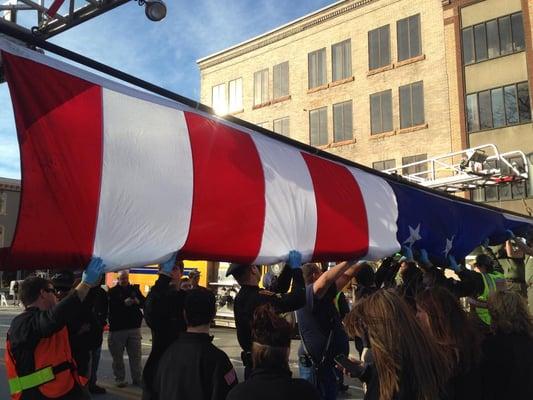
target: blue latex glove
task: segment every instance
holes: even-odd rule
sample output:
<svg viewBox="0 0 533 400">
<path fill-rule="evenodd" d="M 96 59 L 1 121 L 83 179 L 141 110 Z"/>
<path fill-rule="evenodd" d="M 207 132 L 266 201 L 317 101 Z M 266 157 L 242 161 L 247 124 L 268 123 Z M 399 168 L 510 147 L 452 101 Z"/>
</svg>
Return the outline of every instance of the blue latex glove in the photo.
<svg viewBox="0 0 533 400">
<path fill-rule="evenodd" d="M 402 246 L 402 254 L 406 257 L 407 261 L 411 261 L 414 260 L 413 252 L 411 248 L 411 247 L 406 246 Z"/>
<path fill-rule="evenodd" d="M 430 264 L 430 262 L 427 251 L 425 249 L 421 249 L 420 252 L 420 262 L 424 264 Z"/>
<path fill-rule="evenodd" d="M 516 237 L 514 233 L 510 230 L 506 230 L 507 237 L 508 241 L 510 239 L 515 239 Z"/>
<path fill-rule="evenodd" d="M 82 277 L 82 282 L 88 285 L 92 286 L 98 283 L 100 277 L 104 271 L 104 267 L 103 260 L 98 257 L 93 257 L 86 268 L 83 272 Z"/>
<path fill-rule="evenodd" d="M 299 269 L 302 263 L 302 257 L 301 253 L 295 250 L 293 250 L 289 252 L 288 260 L 287 263 L 291 269 Z"/>
<path fill-rule="evenodd" d="M 163 263 L 160 264 L 161 269 L 159 270 L 166 275 L 170 275 L 175 265 L 176 261 L 177 252 L 176 252 L 172 254 L 172 255 L 168 260 Z"/>
<path fill-rule="evenodd" d="M 456 272 L 460 272 L 462 270 L 462 266 L 456 262 L 455 258 L 453 255 L 449 255 L 448 258 L 449 264 L 449 268 Z"/>
</svg>

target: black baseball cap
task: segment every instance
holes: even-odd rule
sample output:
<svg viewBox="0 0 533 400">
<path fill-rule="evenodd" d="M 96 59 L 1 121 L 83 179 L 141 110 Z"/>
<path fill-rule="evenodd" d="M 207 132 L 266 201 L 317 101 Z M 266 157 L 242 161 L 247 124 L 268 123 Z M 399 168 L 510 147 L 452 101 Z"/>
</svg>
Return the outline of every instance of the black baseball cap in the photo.
<svg viewBox="0 0 533 400">
<path fill-rule="evenodd" d="M 248 268 L 250 266 L 246 264 L 231 263 L 226 273 L 226 277 L 233 275 L 233 276 L 238 275 L 243 272 L 244 268 Z"/>
</svg>

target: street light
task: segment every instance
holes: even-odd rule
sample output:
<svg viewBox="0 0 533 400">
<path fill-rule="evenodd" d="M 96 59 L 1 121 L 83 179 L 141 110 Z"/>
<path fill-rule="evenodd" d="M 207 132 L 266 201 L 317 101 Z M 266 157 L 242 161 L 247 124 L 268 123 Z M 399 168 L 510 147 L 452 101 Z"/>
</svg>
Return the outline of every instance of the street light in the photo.
<svg viewBox="0 0 533 400">
<path fill-rule="evenodd" d="M 152 21 L 159 21 L 165 18 L 167 11 L 165 3 L 161 0 L 139 0 L 139 6 L 145 5 L 145 11 L 146 17 Z"/>
</svg>

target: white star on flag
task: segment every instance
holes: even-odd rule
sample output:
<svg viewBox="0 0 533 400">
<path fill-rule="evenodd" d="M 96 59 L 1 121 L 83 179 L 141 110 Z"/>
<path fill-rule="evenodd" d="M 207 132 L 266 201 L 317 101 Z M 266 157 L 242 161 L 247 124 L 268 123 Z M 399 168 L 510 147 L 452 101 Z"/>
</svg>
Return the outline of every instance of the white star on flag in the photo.
<svg viewBox="0 0 533 400">
<path fill-rule="evenodd" d="M 417 241 L 423 238 L 419 234 L 420 228 L 420 224 L 418 224 L 416 228 L 413 229 L 411 226 L 408 226 L 410 234 L 408 238 L 402 243 L 405 244 L 407 243 L 410 247 L 411 246 Z"/>
<path fill-rule="evenodd" d="M 450 251 L 453 247 L 453 242 L 455 235 L 454 235 L 450 238 L 452 239 L 446 239 L 446 244 L 445 248 L 443 252 L 446 258 L 447 257 Z"/>
</svg>

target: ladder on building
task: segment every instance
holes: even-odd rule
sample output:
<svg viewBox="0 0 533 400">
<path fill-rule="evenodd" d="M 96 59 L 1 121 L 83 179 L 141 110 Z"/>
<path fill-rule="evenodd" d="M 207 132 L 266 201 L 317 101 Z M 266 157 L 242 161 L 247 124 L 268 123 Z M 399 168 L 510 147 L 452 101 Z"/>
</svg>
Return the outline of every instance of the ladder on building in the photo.
<svg viewBox="0 0 533 400">
<path fill-rule="evenodd" d="M 466 191 L 482 187 L 526 180 L 529 176 L 529 163 L 525 154 L 520 150 L 500 153 L 494 144 L 487 144 L 403 165 L 382 171 L 389 174 L 397 174 L 410 181 L 426 187 L 438 189 L 451 193 Z"/>
</svg>

